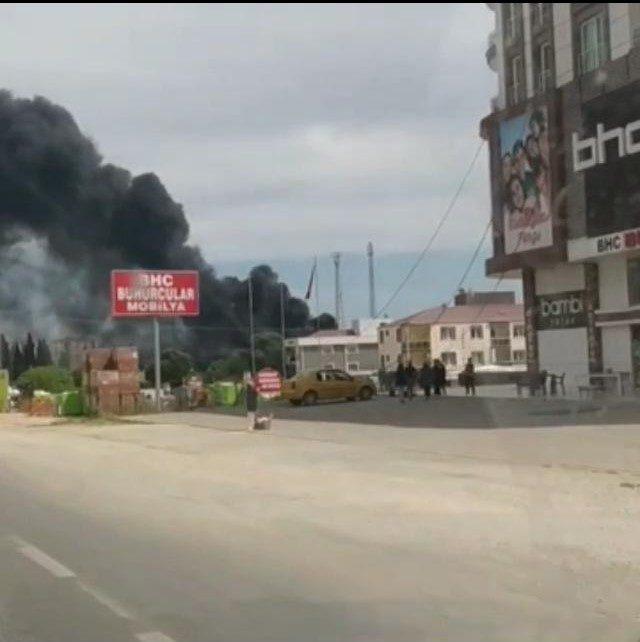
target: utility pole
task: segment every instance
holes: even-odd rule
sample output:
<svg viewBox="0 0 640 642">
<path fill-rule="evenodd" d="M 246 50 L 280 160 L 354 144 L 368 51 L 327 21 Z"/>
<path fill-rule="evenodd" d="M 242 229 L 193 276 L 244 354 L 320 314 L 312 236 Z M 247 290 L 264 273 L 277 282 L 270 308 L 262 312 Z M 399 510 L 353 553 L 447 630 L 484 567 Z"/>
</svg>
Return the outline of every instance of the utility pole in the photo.
<svg viewBox="0 0 640 642">
<path fill-rule="evenodd" d="M 340 271 L 341 253 L 337 252 L 332 254 L 335 268 L 335 315 L 338 328 L 341 328 L 342 324 L 342 295 Z"/>
<path fill-rule="evenodd" d="M 286 360 L 285 349 L 286 329 L 285 306 L 284 291 L 285 287 L 284 283 L 280 283 L 280 305 L 281 327 L 281 349 L 282 371 L 282 377 L 284 380 L 287 376 L 286 371 Z"/>
<path fill-rule="evenodd" d="M 248 296 L 249 318 L 250 344 L 251 364 L 251 370 L 253 376 L 256 371 L 255 344 L 254 312 L 253 311 L 253 291 L 252 276 L 249 272 L 248 283 Z"/>
<path fill-rule="evenodd" d="M 368 267 L 369 273 L 369 314 L 372 319 L 376 318 L 375 282 L 374 265 L 374 251 L 372 242 L 369 242 L 367 246 Z"/>
</svg>

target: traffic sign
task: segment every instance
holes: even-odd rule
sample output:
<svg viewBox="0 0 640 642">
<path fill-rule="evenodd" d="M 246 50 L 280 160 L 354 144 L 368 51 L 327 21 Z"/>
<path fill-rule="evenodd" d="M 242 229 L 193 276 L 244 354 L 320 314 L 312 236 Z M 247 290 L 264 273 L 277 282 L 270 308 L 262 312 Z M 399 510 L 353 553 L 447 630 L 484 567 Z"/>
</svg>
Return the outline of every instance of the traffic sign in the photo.
<svg viewBox="0 0 640 642">
<path fill-rule="evenodd" d="M 278 396 L 281 394 L 282 384 L 282 380 L 280 375 L 276 370 L 269 368 L 264 368 L 257 373 L 255 377 L 257 392 L 264 398 L 273 398 Z"/>
</svg>

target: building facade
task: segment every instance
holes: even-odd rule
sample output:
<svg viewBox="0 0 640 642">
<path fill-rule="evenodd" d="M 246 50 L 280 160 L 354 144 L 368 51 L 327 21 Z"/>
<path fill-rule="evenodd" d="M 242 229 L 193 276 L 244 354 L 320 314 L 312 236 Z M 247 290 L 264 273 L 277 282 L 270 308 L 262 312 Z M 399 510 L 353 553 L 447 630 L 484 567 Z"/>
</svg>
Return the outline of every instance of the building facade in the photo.
<svg viewBox="0 0 640 642">
<path fill-rule="evenodd" d="M 371 374 L 378 371 L 378 353 L 377 330 L 380 321 L 362 319 L 353 322 L 353 327 L 349 330 L 328 330 L 316 332 L 306 337 L 285 339 L 285 356 L 291 373 L 324 368 L 331 368 L 340 369 L 353 374 Z"/>
<path fill-rule="evenodd" d="M 378 332 L 380 368 L 389 371 L 395 370 L 400 357 L 406 362 L 410 360 L 418 367 L 427 359 L 439 358 L 446 365 L 449 376 L 455 376 L 463 370 L 468 358 L 477 366 L 507 366 L 526 363 L 526 348 L 523 306 L 515 303 L 514 293 L 497 293 L 497 300 L 505 300 L 505 294 L 510 302 L 492 302 L 489 296 L 483 304 L 481 298 L 491 293 L 477 293 L 477 300 L 468 295 L 463 298 L 456 296 L 456 304 L 450 307 L 444 306 L 428 309 L 392 323 L 382 325 Z"/>
<path fill-rule="evenodd" d="M 608 369 L 628 375 L 637 387 L 640 381 L 640 148 L 640 7 L 633 3 L 490 3 L 495 16 L 495 31 L 490 35 L 487 61 L 498 77 L 498 94 L 491 102 L 491 113 L 481 122 L 481 135 L 489 142 L 492 203 L 493 255 L 487 262 L 486 271 L 489 276 L 522 278 L 525 310 L 528 363 L 529 372 L 566 373 L 569 388 L 592 374 Z"/>
</svg>

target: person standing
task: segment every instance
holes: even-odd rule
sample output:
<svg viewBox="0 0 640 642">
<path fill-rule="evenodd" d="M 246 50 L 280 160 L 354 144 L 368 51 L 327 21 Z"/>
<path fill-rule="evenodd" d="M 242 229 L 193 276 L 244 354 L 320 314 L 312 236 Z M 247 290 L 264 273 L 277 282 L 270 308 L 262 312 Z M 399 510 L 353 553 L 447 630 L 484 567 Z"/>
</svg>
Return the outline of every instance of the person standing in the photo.
<svg viewBox="0 0 640 642">
<path fill-rule="evenodd" d="M 425 360 L 419 374 L 419 383 L 423 390 L 425 399 L 426 401 L 431 395 L 431 389 L 433 382 L 433 370 L 431 365 L 429 359 L 425 359 Z"/>
<path fill-rule="evenodd" d="M 407 374 L 406 369 L 403 362 L 402 357 L 398 357 L 398 365 L 395 374 L 395 387 L 399 395 L 401 403 L 404 403 L 406 395 L 407 379 Z"/>
<path fill-rule="evenodd" d="M 465 366 L 463 377 L 464 378 L 465 393 L 467 397 L 469 394 L 476 395 L 475 380 L 475 374 L 474 365 L 471 358 L 469 358 Z"/>
<path fill-rule="evenodd" d="M 438 396 L 442 394 L 446 394 L 446 369 L 443 363 L 438 359 L 435 358 L 433 368 L 434 394 Z"/>
<path fill-rule="evenodd" d="M 417 370 L 413 365 L 410 359 L 406 367 L 406 375 L 407 379 L 406 394 L 407 398 L 411 401 L 414 396 L 415 387 L 417 379 Z"/>
<path fill-rule="evenodd" d="M 245 383 L 245 401 L 247 414 L 248 428 L 249 431 L 253 431 L 255 426 L 257 408 L 258 406 L 258 395 L 254 379 L 251 374 L 252 373 L 247 372 L 244 377 Z"/>
</svg>

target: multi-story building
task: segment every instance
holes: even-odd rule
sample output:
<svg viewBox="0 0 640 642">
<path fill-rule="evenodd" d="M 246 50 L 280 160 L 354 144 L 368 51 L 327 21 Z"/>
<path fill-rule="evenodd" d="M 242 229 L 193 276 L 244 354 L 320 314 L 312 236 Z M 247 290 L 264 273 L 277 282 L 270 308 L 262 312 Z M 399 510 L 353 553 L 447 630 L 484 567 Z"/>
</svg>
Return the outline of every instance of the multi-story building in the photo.
<svg viewBox="0 0 640 642">
<path fill-rule="evenodd" d="M 297 372 L 321 368 L 335 368 L 344 370 L 352 374 L 371 374 L 378 371 L 378 354 L 377 331 L 380 321 L 376 320 L 361 319 L 354 321 L 351 329 L 345 330 L 322 330 L 305 337 L 285 339 L 285 350 L 287 363 L 291 365 L 291 372 Z"/>
<path fill-rule="evenodd" d="M 640 385 L 640 124 L 640 5 L 633 3 L 489 3 L 495 15 L 495 31 L 490 35 L 486 61 L 498 74 L 498 94 L 491 102 L 492 113 L 481 122 L 481 135 L 489 142 L 492 201 L 493 255 L 486 263 L 487 275 L 522 278 L 526 321 L 528 368 L 532 374 L 544 370 L 560 374 L 566 372 L 568 386 L 606 369 L 630 375 Z"/>
<path fill-rule="evenodd" d="M 378 332 L 380 368 L 390 371 L 395 369 L 401 356 L 405 362 L 410 360 L 418 367 L 427 359 L 440 358 L 451 376 L 457 375 L 464 367 L 469 358 L 478 366 L 523 364 L 526 360 L 526 351 L 523 306 L 515 303 L 515 296 L 513 292 L 497 293 L 462 293 L 456 297 L 455 305 L 431 308 L 392 323 L 381 325 Z"/>
</svg>

